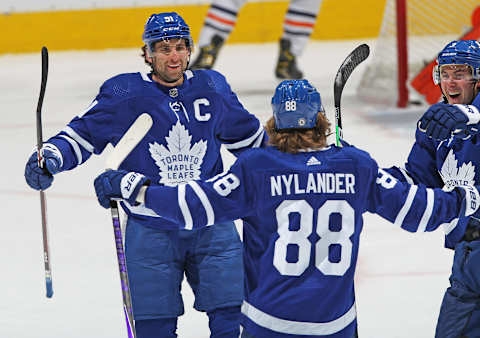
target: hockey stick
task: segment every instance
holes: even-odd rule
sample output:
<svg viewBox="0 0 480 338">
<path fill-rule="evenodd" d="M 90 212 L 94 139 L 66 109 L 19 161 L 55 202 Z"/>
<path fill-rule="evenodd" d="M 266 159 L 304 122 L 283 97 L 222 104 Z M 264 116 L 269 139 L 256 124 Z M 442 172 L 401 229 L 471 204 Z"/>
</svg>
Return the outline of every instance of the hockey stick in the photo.
<svg viewBox="0 0 480 338">
<path fill-rule="evenodd" d="M 354 49 L 346 58 L 343 62 L 338 70 L 335 78 L 334 87 L 334 100 L 335 108 L 336 130 L 336 136 L 337 146 L 340 146 L 340 139 L 343 138 L 343 134 L 341 116 L 341 106 L 340 104 L 342 92 L 345 85 L 353 70 L 369 56 L 369 45 L 363 44 Z"/>
<path fill-rule="evenodd" d="M 110 202 L 111 214 L 114 232 L 119 270 L 121 283 L 123 301 L 123 305 L 128 335 L 129 338 L 135 338 L 136 336 L 133 314 L 132 304 L 125 257 L 118 205 L 117 201 L 111 200 Z M 149 114 L 144 113 L 137 118 L 117 144 L 108 158 L 106 162 L 107 169 L 117 169 L 127 156 L 144 137 L 152 125 L 152 119 Z"/>
<path fill-rule="evenodd" d="M 37 106 L 36 115 L 37 144 L 38 164 L 40 168 L 44 168 L 44 161 L 41 150 L 43 145 L 42 124 L 42 116 L 41 112 L 46 88 L 48 73 L 48 50 L 46 47 L 42 47 L 41 53 L 42 63 L 41 84 L 39 97 Z M 46 198 L 44 190 L 40 190 L 40 200 L 42 224 L 43 245 L 44 257 L 44 262 L 46 285 L 46 297 L 50 299 L 53 295 L 52 275 L 51 270 L 48 237 L 46 206 Z"/>
</svg>

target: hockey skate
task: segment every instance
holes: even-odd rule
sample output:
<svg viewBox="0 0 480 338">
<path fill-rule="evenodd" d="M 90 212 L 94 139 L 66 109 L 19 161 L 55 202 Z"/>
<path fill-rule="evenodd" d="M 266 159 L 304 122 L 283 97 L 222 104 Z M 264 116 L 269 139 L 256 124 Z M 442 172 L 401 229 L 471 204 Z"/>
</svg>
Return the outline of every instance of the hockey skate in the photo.
<svg viewBox="0 0 480 338">
<path fill-rule="evenodd" d="M 219 35 L 214 35 L 209 45 L 205 46 L 200 49 L 200 53 L 196 59 L 190 67 L 190 69 L 194 70 L 199 69 L 211 69 L 216 61 L 217 55 L 225 40 Z"/>
<path fill-rule="evenodd" d="M 275 74 L 278 79 L 299 79 L 303 78 L 303 73 L 297 68 L 296 61 L 296 57 L 290 52 L 291 42 L 286 39 L 280 39 L 280 50 L 277 65 L 275 70 Z"/>
</svg>

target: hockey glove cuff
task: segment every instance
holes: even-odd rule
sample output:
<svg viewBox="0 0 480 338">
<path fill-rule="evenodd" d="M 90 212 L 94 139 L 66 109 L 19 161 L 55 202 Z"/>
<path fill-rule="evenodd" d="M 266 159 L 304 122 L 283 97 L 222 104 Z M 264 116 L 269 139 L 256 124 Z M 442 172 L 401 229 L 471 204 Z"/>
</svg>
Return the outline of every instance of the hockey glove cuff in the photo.
<svg viewBox="0 0 480 338">
<path fill-rule="evenodd" d="M 462 186 L 455 187 L 455 190 L 459 191 L 463 195 L 463 200 L 461 209 L 460 216 L 465 217 L 472 216 L 480 218 L 480 209 L 479 211 L 480 203 L 480 194 L 477 188 L 480 186 L 464 185 Z"/>
<path fill-rule="evenodd" d="M 94 182 L 95 189 L 99 203 L 105 208 L 110 208 L 110 199 L 122 199 L 133 205 L 137 205 L 136 200 L 142 186 L 150 184 L 150 181 L 143 175 L 138 173 L 121 170 L 108 170 L 97 177 Z"/>
</svg>

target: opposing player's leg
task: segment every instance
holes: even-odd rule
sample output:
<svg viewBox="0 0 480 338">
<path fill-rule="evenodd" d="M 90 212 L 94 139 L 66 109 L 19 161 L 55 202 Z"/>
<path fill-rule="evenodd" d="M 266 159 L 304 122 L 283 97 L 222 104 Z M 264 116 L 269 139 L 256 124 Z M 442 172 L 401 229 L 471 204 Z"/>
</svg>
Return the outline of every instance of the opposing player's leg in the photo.
<svg viewBox="0 0 480 338">
<path fill-rule="evenodd" d="M 291 0 L 283 24 L 283 34 L 280 40 L 279 47 L 279 55 L 275 71 L 276 77 L 280 79 L 300 79 L 304 76 L 297 66 L 297 59 L 302 54 L 313 31 L 322 0 Z"/>
<path fill-rule="evenodd" d="M 195 295 L 195 301 L 194 306 L 197 310 L 207 312 L 209 319 L 209 324 L 212 338 L 237 338 L 240 333 L 240 308 L 244 297 L 243 250 L 239 235 L 233 222 L 227 222 L 213 225 L 207 228 L 197 230 L 195 248 L 187 256 L 186 277 Z"/>
<path fill-rule="evenodd" d="M 190 67 L 192 69 L 211 69 L 214 65 L 220 50 L 224 43 L 228 38 L 236 24 L 238 12 L 245 2 L 247 0 L 214 0 L 211 5 L 207 13 L 203 27 L 200 33 L 199 40 L 197 44 L 200 52 Z"/>
<path fill-rule="evenodd" d="M 455 251 L 454 261 L 450 278 L 451 285 L 447 290 L 443 299 L 436 329 L 436 338 L 457 337 L 480 337 L 480 241 L 476 240 L 471 242 L 463 241 L 456 246 Z"/>
<path fill-rule="evenodd" d="M 180 291 L 184 272 L 184 259 L 185 253 L 178 244 L 179 240 L 178 231 L 169 231 L 150 228 L 140 225 L 130 218 L 127 222 L 125 238 L 125 249 L 132 299 L 133 310 L 138 338 L 171 337 L 176 337 L 176 329 L 177 317 L 184 313 L 184 306 Z"/>
</svg>

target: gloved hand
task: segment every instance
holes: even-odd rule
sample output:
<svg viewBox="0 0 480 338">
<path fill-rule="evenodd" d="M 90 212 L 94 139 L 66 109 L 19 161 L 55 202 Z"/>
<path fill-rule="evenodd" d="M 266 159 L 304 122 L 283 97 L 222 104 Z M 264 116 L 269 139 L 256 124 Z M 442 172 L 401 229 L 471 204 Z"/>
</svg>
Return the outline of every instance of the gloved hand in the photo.
<svg viewBox="0 0 480 338">
<path fill-rule="evenodd" d="M 95 190 L 97 195 L 97 198 L 101 206 L 105 208 L 110 208 L 110 199 L 125 199 L 129 204 L 134 205 L 141 187 L 150 183 L 148 179 L 143 175 L 138 173 L 121 170 L 108 170 L 97 177 L 94 181 Z"/>
<path fill-rule="evenodd" d="M 29 186 L 36 190 L 46 190 L 52 183 L 53 179 L 53 175 L 61 171 L 62 171 L 63 160 L 62 155 L 56 146 L 52 144 L 47 143 L 43 145 L 41 151 L 42 157 L 43 169 L 38 166 L 38 151 L 36 151 L 32 154 L 27 162 L 24 175 L 27 183 Z"/>
<path fill-rule="evenodd" d="M 478 124 L 480 120 L 480 113 L 474 105 L 467 105 L 457 104 L 453 105 L 442 103 L 438 103 L 431 106 L 424 114 L 418 122 L 418 127 L 420 131 L 425 132 L 427 136 L 437 140 L 442 140 L 449 139 L 452 135 L 459 138 L 467 139 L 473 134 L 478 132 Z"/>
</svg>

